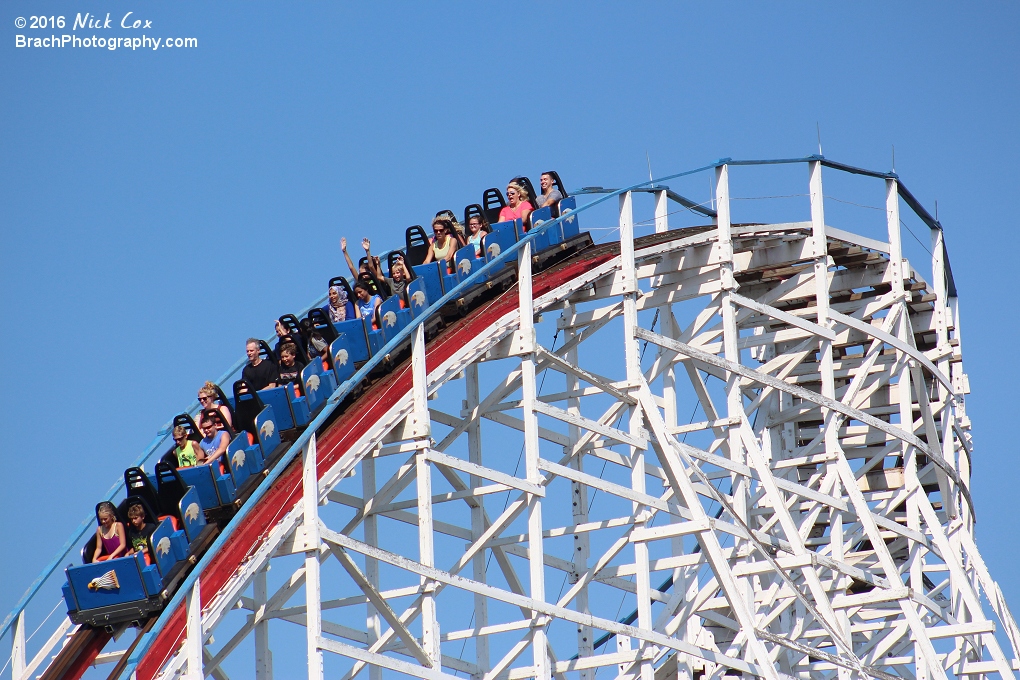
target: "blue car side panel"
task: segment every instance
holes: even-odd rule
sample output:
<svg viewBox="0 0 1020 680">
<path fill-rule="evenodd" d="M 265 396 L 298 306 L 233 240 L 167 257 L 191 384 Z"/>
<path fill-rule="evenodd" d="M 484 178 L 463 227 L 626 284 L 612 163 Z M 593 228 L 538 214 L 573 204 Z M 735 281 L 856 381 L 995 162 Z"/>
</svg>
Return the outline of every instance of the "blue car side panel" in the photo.
<svg viewBox="0 0 1020 680">
<path fill-rule="evenodd" d="M 400 324 L 402 318 L 401 316 L 400 299 L 396 296 L 391 296 L 381 303 L 379 310 L 379 314 L 381 322 L 381 329 L 385 345 L 404 327 Z"/>
<path fill-rule="evenodd" d="M 575 215 L 569 215 L 562 222 L 564 240 L 579 236 L 579 218 Z M 561 217 L 568 212 L 576 211 L 576 199 L 573 197 L 566 197 L 560 201 L 559 206 Z"/>
<path fill-rule="evenodd" d="M 194 488 L 190 488 L 181 499 L 178 506 L 183 522 L 183 530 L 186 532 L 189 542 L 194 541 L 199 535 L 204 528 L 206 524 L 205 516 L 200 502 L 198 493 Z M 243 454 L 243 449 L 238 451 Z"/>
<path fill-rule="evenodd" d="M 505 250 L 512 247 L 516 242 L 515 235 L 512 228 L 512 223 L 501 223 L 510 225 L 510 229 L 505 229 L 495 230 L 484 237 L 483 242 L 485 249 L 486 260 L 490 262 L 495 259 Z M 509 263 L 505 265 L 509 267 Z"/>
<path fill-rule="evenodd" d="M 272 406 L 277 419 L 277 426 L 283 430 L 287 430 L 292 429 L 295 425 L 290 404 L 290 399 L 288 395 L 289 390 L 285 385 L 272 388 L 268 388 L 258 391 L 258 394 L 264 404 Z"/>
<path fill-rule="evenodd" d="M 383 345 L 382 331 L 372 329 L 372 319 L 363 319 L 364 328 L 369 339 L 369 346 L 371 354 L 375 355 Z"/>
<path fill-rule="evenodd" d="M 341 384 L 353 376 L 356 371 L 349 341 L 346 335 L 341 335 L 331 344 L 330 351 L 330 355 L 333 360 L 333 368 L 338 384 Z M 307 398 L 305 408 L 307 411 Z"/>
<path fill-rule="evenodd" d="M 234 484 L 233 479 L 229 473 L 221 473 L 216 478 L 216 487 L 220 505 L 227 505 L 233 502 L 236 496 L 236 488 Z"/>
<path fill-rule="evenodd" d="M 66 572 L 71 591 L 80 611 L 82 611 L 144 599 L 148 596 L 143 585 L 141 571 L 144 566 L 144 559 L 141 554 L 78 566 L 69 567 Z M 98 587 L 99 583 L 104 586 L 113 586 L 113 581 L 110 572 L 114 572 L 117 587 Z M 98 584 L 93 590 L 88 587 L 90 583 Z"/>
<path fill-rule="evenodd" d="M 415 318 L 424 311 L 431 303 L 424 280 L 419 277 L 409 283 L 407 287 L 407 294 L 410 305 L 410 311 L 413 317 Z"/>
<path fill-rule="evenodd" d="M 171 536 L 174 532 L 172 522 L 168 519 L 164 519 L 157 527 L 150 538 L 151 545 L 154 553 L 153 559 L 160 572 L 161 576 L 165 579 L 177 561 L 175 557 L 171 541 Z"/>
<path fill-rule="evenodd" d="M 61 588 L 62 596 L 69 612 L 74 611 L 78 609 L 77 603 L 75 601 L 73 591 L 69 582 L 65 582 Z"/>
<path fill-rule="evenodd" d="M 476 250 L 474 244 L 470 244 L 456 251 L 454 260 L 456 267 L 458 281 L 462 281 L 468 277 L 475 269 L 485 264 L 485 258 L 476 258 Z"/>
<path fill-rule="evenodd" d="M 335 324 L 338 334 L 342 334 L 347 336 L 351 358 L 352 362 L 363 362 L 368 360 L 371 356 L 369 349 L 367 337 L 361 320 L 350 316 L 349 320 Z"/>
<path fill-rule="evenodd" d="M 171 541 L 171 550 L 176 562 L 186 559 L 188 554 L 188 540 L 184 531 L 179 530 L 172 533 L 170 537 Z"/>
<path fill-rule="evenodd" d="M 442 297 L 443 291 L 439 266 L 436 262 L 431 264 L 413 266 L 413 269 L 418 279 L 422 280 L 429 303 L 430 304 L 438 300 Z"/>
<path fill-rule="evenodd" d="M 558 244 L 563 241 L 561 225 L 555 225 L 547 230 L 535 240 L 533 251 L 540 251 Z M 552 219 L 552 212 L 550 207 L 544 207 L 533 212 L 530 217 L 531 221 L 532 229 L 536 229 L 546 222 Z"/>
<path fill-rule="evenodd" d="M 150 597 L 159 594 L 162 589 L 162 582 L 157 565 L 150 565 L 142 568 L 142 579 L 143 585 L 147 593 Z"/>
<path fill-rule="evenodd" d="M 328 385 L 324 383 L 323 377 L 322 363 L 320 358 L 316 358 L 307 365 L 301 372 L 301 378 L 310 413 L 314 415 L 322 406 L 329 395 Z"/>
<path fill-rule="evenodd" d="M 275 420 L 275 414 L 271 406 L 266 405 L 256 418 L 255 423 L 258 434 L 258 438 L 264 459 L 269 459 L 281 444 L 279 429 L 276 425 Z M 317 359 L 316 360 L 321 367 L 321 360 Z"/>
<path fill-rule="evenodd" d="M 228 447 L 225 457 L 235 489 L 240 487 L 246 480 L 253 473 L 248 460 L 247 452 L 248 446 L 247 433 L 243 433 L 234 438 L 234 439 Z"/>
<path fill-rule="evenodd" d="M 193 467 L 179 468 L 178 471 L 184 483 L 190 486 L 197 492 L 202 509 L 210 509 L 222 505 L 216 487 L 216 481 L 211 466 L 207 465 L 201 465 Z"/>
</svg>

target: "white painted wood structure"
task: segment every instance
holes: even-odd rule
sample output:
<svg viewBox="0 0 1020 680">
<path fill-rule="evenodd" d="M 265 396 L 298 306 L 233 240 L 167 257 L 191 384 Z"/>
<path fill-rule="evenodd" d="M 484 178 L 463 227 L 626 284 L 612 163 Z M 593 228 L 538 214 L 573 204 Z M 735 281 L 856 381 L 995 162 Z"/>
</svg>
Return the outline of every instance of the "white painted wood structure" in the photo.
<svg viewBox="0 0 1020 680">
<path fill-rule="evenodd" d="M 930 278 L 902 257 L 897 180 L 886 179 L 887 243 L 826 224 L 821 163 L 813 162 L 808 177 L 810 219 L 795 223 L 734 225 L 730 218 L 729 167 L 716 168 L 716 221 L 704 227 L 669 231 L 666 191 L 655 191 L 654 235 L 635 240 L 632 193 L 619 196 L 619 247 L 601 246 L 610 256 L 554 289 L 533 296 L 530 251 L 525 247 L 519 261 L 518 304 L 440 365 L 426 365 L 425 338 L 420 328 L 413 347 L 414 388 L 327 474 L 315 479 L 316 439 L 304 450 L 304 502 L 278 522 L 260 548 L 213 601 L 198 610 L 189 599 L 187 637 L 161 677 L 227 676 L 221 666 L 246 640 L 254 642 L 254 678 L 299 678 L 306 670 L 276 667 L 278 626 L 306 629 L 307 676 L 516 679 L 602 678 L 946 678 L 1014 677 L 1020 634 L 976 547 L 969 482 L 971 449 L 957 299 L 949 296 L 940 231 L 933 236 Z"/>
</svg>

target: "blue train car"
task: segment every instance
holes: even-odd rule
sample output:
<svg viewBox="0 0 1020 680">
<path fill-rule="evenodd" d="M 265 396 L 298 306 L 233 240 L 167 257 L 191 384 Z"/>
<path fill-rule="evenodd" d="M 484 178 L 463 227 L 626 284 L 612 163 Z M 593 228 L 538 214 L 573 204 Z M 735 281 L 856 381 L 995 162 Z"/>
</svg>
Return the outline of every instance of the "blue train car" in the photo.
<svg viewBox="0 0 1020 680">
<path fill-rule="evenodd" d="M 94 534 L 82 551 L 83 565 L 69 567 L 65 570 L 67 581 L 61 589 L 72 622 L 111 629 L 122 623 L 139 624 L 151 614 L 160 610 L 189 569 L 218 533 L 215 525 L 207 524 L 197 489 L 185 485 L 175 470 L 157 476 L 157 488 L 139 468 L 131 468 L 124 473 L 129 494 L 117 508 L 117 519 L 129 526 L 128 509 L 135 504 L 143 508 L 146 522 L 157 525 L 142 548 L 130 555 L 93 562 L 97 540 Z"/>
</svg>

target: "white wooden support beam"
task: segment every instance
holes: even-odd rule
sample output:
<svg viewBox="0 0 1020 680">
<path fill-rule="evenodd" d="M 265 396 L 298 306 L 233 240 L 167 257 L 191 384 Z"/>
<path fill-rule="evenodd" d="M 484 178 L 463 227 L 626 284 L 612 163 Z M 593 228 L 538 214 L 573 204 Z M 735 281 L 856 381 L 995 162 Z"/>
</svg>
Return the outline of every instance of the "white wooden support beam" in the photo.
<svg viewBox="0 0 1020 680">
<path fill-rule="evenodd" d="M 585 370 L 550 352 L 541 346 L 537 346 L 537 358 L 565 374 L 570 374 L 587 382 L 619 400 L 629 404 L 635 404 L 637 400 L 624 391 L 614 386 L 608 379 Z"/>
<path fill-rule="evenodd" d="M 361 463 L 363 498 L 368 499 L 374 498 L 377 491 L 376 464 L 375 457 L 367 456 Z M 379 611 L 370 597 L 366 605 L 366 631 L 368 635 L 368 645 L 374 643 L 381 636 L 381 624 Z M 378 516 L 375 512 L 365 515 L 363 526 L 365 541 L 371 545 L 378 545 Z M 370 557 L 365 559 L 365 577 L 372 588 L 379 589 L 379 569 L 378 562 Z M 372 665 L 369 669 L 369 680 L 383 680 L 382 668 Z"/>
<path fill-rule="evenodd" d="M 320 638 L 318 642 L 322 649 L 357 660 L 363 664 L 372 665 L 426 680 L 464 680 L 457 676 L 444 673 L 437 669 L 428 668 L 370 651 L 328 638 Z"/>
<path fill-rule="evenodd" d="M 699 542 L 743 632 L 751 656 L 757 664 L 757 673 L 771 680 L 779 680 L 779 675 L 767 650 L 756 633 L 754 617 L 747 603 L 745 595 L 731 569 L 716 535 L 710 532 L 699 534 Z M 646 418 L 659 445 L 655 452 L 660 455 L 660 462 L 672 488 L 692 512 L 695 520 L 708 521 L 709 519 L 689 477 L 680 462 L 679 457 L 671 442 L 675 441 L 665 432 L 665 424 L 651 400 L 651 392 L 644 385 L 639 398 L 645 406 Z"/>
<path fill-rule="evenodd" d="M 420 564 L 431 567 L 435 565 L 432 500 L 431 465 L 429 458 L 429 448 L 416 452 L 416 467 L 419 552 Z M 422 646 L 431 666 L 438 669 L 441 663 L 440 633 L 435 596 L 435 584 L 422 576 L 421 585 L 423 590 L 421 610 L 422 624 Z M 428 423 L 427 398 L 427 378 L 425 364 L 425 345 L 423 325 L 418 325 L 412 348 L 412 365 L 415 414 L 424 423 Z"/>
<path fill-rule="evenodd" d="M 432 450 L 428 450 L 421 454 L 426 460 L 450 468 L 462 471 L 478 477 L 492 480 L 511 488 L 515 488 L 521 491 L 538 496 L 545 496 L 545 490 L 542 485 L 522 480 L 511 475 Z"/>
<path fill-rule="evenodd" d="M 25 632 L 25 612 L 23 609 L 18 615 L 13 625 L 12 648 L 13 646 L 11 659 L 12 671 L 12 678 L 19 680 L 25 675 L 27 659 Z"/>
<path fill-rule="evenodd" d="M 722 335 L 723 355 L 727 361 L 739 364 L 740 358 L 736 303 L 734 297 L 737 286 L 734 277 L 735 266 L 733 253 L 728 166 L 724 164 L 716 168 L 717 242 L 719 246 L 720 269 L 719 273 L 721 285 L 720 304 L 722 316 Z M 749 526 L 750 487 L 747 478 L 733 473 L 730 477 L 733 509 L 740 521 Z M 744 413 L 743 398 L 738 375 L 732 373 L 726 376 L 726 417 L 742 417 Z M 723 431 L 730 460 L 741 465 L 746 463 L 746 455 L 739 431 L 733 428 Z M 753 611 L 754 603 L 754 585 L 747 579 L 737 579 L 748 607 Z M 749 560 L 749 554 L 738 540 L 737 550 L 744 553 L 743 561 Z"/>
<path fill-rule="evenodd" d="M 255 646 L 255 670 L 256 680 L 273 680 L 273 668 L 269 634 L 269 619 L 267 615 L 267 601 L 268 597 L 267 580 L 268 564 L 256 572 L 253 581 L 253 607 Z"/>
<path fill-rule="evenodd" d="M 436 661 L 432 659 L 418 641 L 400 620 L 399 616 L 390 607 L 385 598 L 369 580 L 343 548 L 331 545 L 328 548 L 355 583 L 373 604 L 379 613 L 402 641 L 406 650 L 423 665 L 430 668 L 438 668 Z"/>
<path fill-rule="evenodd" d="M 535 400 L 534 411 L 579 427 L 613 440 L 643 450 L 647 448 L 646 433 L 640 425 L 634 429 L 635 433 L 623 432 L 610 426 L 583 416 L 573 414 L 563 409 Z"/>
<path fill-rule="evenodd" d="M 668 199 L 666 190 L 654 191 L 655 203 L 655 233 L 662 233 L 669 230 L 668 218 Z"/>
<path fill-rule="evenodd" d="M 466 412 L 471 413 L 478 407 L 480 400 L 478 363 L 471 363 L 465 371 Z M 483 466 L 481 430 L 479 418 L 472 418 L 467 428 L 469 462 L 479 466 Z M 483 674 L 490 669 L 488 635 L 473 636 L 476 658 L 476 664 Z M 486 515 L 483 504 L 479 501 L 471 506 L 471 541 L 477 540 L 485 530 Z M 474 594 L 474 624 L 476 628 L 483 629 L 488 626 L 488 602 L 484 596 Z M 486 582 L 486 555 L 480 551 L 472 560 L 472 576 L 474 580 L 482 583 Z M 472 490 L 481 487 L 482 478 L 472 474 L 469 478 L 469 485 Z M 480 680 L 480 675 L 473 679 Z"/>
<path fill-rule="evenodd" d="M 642 378 L 639 349 L 634 330 L 638 327 L 637 308 L 638 289 L 635 258 L 633 209 L 631 191 L 620 195 L 620 257 L 623 282 L 624 349 L 627 381 L 631 385 L 637 385 Z M 627 395 L 629 454 L 631 473 L 631 487 L 636 496 L 644 496 L 646 489 L 644 452 L 648 445 L 643 441 L 645 435 L 641 410 L 637 406 L 636 400 Z M 652 628 L 648 545 L 642 542 L 633 544 L 636 575 L 636 595 L 639 627 L 648 629 Z M 654 669 L 650 660 L 646 658 L 647 646 L 642 643 L 639 670 L 641 680 L 653 680 Z M 635 528 L 646 526 L 648 513 L 642 512 L 642 504 L 634 501 L 632 508 L 635 518 Z M 624 637 L 617 637 L 617 650 L 624 653 L 630 652 L 629 640 Z M 626 674 L 629 664 L 620 664 L 619 669 L 621 676 Z M 658 213 L 660 202 L 657 200 L 656 229 L 661 225 Z"/>
<path fill-rule="evenodd" d="M 538 404 L 535 366 L 536 356 L 535 349 L 534 310 L 532 294 L 531 248 L 530 241 L 522 247 L 519 256 L 518 283 L 520 324 L 518 350 L 521 355 L 521 367 L 526 473 L 527 481 L 535 485 L 542 485 L 542 476 L 539 464 L 540 457 L 538 423 L 535 409 Z M 530 493 L 527 497 L 528 509 L 528 533 L 530 594 L 532 599 L 543 602 L 546 598 L 545 589 L 542 505 L 542 496 Z M 551 669 L 545 625 L 538 625 L 538 619 L 530 632 L 536 680 L 551 680 Z"/>
<path fill-rule="evenodd" d="M 186 598 L 186 612 L 187 616 L 186 633 L 184 644 L 186 667 L 186 677 L 190 680 L 204 680 L 205 674 L 203 668 L 203 641 L 200 578 L 196 578 L 192 587 L 188 592 Z"/>
<path fill-rule="evenodd" d="M 731 362 L 678 341 L 674 341 L 652 332 L 640 328 L 636 331 L 638 337 L 675 351 L 703 363 L 736 373 L 757 383 L 766 385 L 840 413 L 849 418 L 857 420 L 916 447 L 922 451 L 938 466 L 952 476 L 959 484 L 956 472 L 949 468 L 939 453 L 931 450 L 924 442 L 914 435 L 856 408 L 849 407 L 841 402 L 828 398 L 796 385 L 791 384 L 765 373 Z M 970 500 L 969 494 L 965 494 L 969 504 Z"/>
<path fill-rule="evenodd" d="M 761 668 L 739 659 L 729 658 L 720 653 L 690 645 L 657 631 L 644 629 L 588 614 L 584 614 L 553 604 L 477 582 L 436 568 L 430 568 L 396 554 L 381 549 L 368 546 L 363 542 L 323 527 L 322 536 L 325 541 L 365 555 L 371 554 L 380 560 L 399 568 L 466 591 L 482 593 L 488 597 L 525 609 L 530 609 L 540 614 L 576 623 L 585 623 L 606 631 L 642 639 L 659 646 L 686 652 L 747 673 L 764 675 L 775 680 L 780 680 L 775 674 L 763 673 Z"/>
<path fill-rule="evenodd" d="M 314 433 L 304 448 L 302 462 L 303 467 L 302 488 L 302 515 L 305 543 L 305 557 L 304 564 L 306 607 L 306 651 L 309 680 L 322 680 L 324 671 L 322 652 L 319 646 L 322 631 L 320 565 L 319 556 L 320 537 L 318 515 L 318 504 L 317 441 Z"/>
<path fill-rule="evenodd" d="M 424 332 L 424 324 L 418 324 L 412 344 L 413 411 L 410 417 L 413 422 L 411 436 L 418 438 L 428 438 L 431 434 L 429 410 L 427 400 L 427 386 L 426 347 Z"/>
<path fill-rule="evenodd" d="M 574 531 L 572 538 L 571 571 L 568 579 L 573 583 L 579 583 L 581 576 L 587 571 L 590 554 L 590 537 L 588 531 L 576 531 L 577 527 L 586 525 L 588 521 L 588 497 L 587 486 L 580 482 L 571 480 L 572 519 Z M 594 641 L 592 627 L 582 624 L 576 624 L 578 658 L 590 658 L 594 652 Z M 575 367 L 578 363 L 578 354 L 575 340 L 578 334 L 575 326 L 564 325 L 565 341 L 570 347 L 565 356 L 567 362 Z M 575 608 L 582 613 L 590 613 L 588 583 L 581 583 L 575 598 Z M 581 436 L 581 428 L 576 424 L 568 423 L 569 445 L 563 448 L 565 456 L 573 451 Z M 576 394 L 580 387 L 580 381 L 576 374 L 568 373 L 564 375 L 567 394 Z M 580 397 L 572 396 L 567 398 L 567 412 L 574 416 L 580 416 Z M 584 473 L 584 455 L 571 456 L 569 465 L 579 473 Z M 595 669 L 580 668 L 580 680 L 595 680 Z M 572 318 L 575 313 L 574 305 L 568 303 L 562 313 L 562 320 Z"/>
</svg>

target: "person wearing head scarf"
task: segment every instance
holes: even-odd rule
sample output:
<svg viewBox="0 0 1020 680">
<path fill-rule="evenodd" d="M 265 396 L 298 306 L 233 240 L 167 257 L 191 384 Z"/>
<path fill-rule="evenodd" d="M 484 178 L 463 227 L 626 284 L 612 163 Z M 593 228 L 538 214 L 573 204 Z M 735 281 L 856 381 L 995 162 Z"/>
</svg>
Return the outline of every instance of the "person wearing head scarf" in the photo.
<svg viewBox="0 0 1020 680">
<path fill-rule="evenodd" d="M 346 306 L 348 302 L 348 297 L 346 292 L 342 286 L 335 286 L 329 287 L 328 298 L 328 303 L 324 308 L 331 322 L 338 323 L 347 320 L 347 311 Z"/>
</svg>

